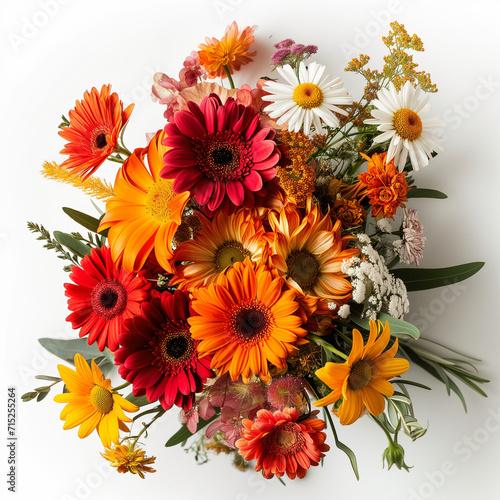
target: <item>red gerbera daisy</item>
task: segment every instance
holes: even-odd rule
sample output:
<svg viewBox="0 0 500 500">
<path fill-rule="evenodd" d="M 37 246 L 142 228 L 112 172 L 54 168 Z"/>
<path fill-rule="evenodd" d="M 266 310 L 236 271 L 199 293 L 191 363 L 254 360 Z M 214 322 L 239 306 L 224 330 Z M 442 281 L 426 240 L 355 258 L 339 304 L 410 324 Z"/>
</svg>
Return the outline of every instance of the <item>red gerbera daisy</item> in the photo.
<svg viewBox="0 0 500 500">
<path fill-rule="evenodd" d="M 178 111 L 174 116 L 174 121 L 166 125 L 165 130 L 167 137 L 163 143 L 171 148 L 164 155 L 165 166 L 159 175 L 166 179 L 175 179 L 173 187 L 176 192 L 192 191 L 199 205 L 206 205 L 209 210 L 216 210 L 221 204 L 228 209 L 244 205 L 250 208 L 254 205 L 254 194 L 262 189 L 263 183 L 275 177 L 279 154 L 276 144 L 273 140 L 275 134 L 274 130 L 264 127 L 259 120 L 259 114 L 251 107 L 236 103 L 233 98 L 228 98 L 224 106 L 217 95 L 213 94 L 203 100 L 200 106 L 192 102 L 188 102 L 189 110 Z"/>
<path fill-rule="evenodd" d="M 191 337 L 187 320 L 190 315 L 188 295 L 181 291 L 177 290 L 172 294 L 166 291 L 162 293 L 154 292 L 152 300 L 142 305 L 141 314 L 126 322 L 124 332 L 118 337 L 122 347 L 115 353 L 115 362 L 121 365 L 118 372 L 122 377 L 133 384 L 133 394 L 137 396 L 146 395 L 150 402 L 159 400 L 164 409 L 168 410 L 174 404 L 188 411 L 192 406 L 197 392 L 201 392 L 206 379 L 215 376 L 210 369 L 211 356 L 199 359 L 197 347 L 199 342 Z"/>
<path fill-rule="evenodd" d="M 140 313 L 140 304 L 144 301 L 149 299 L 152 284 L 143 277 L 127 272 L 122 268 L 116 267 L 111 258 L 111 253 L 109 247 L 103 246 L 100 250 L 92 249 L 90 256 L 85 256 L 80 263 L 81 267 L 73 266 L 69 277 L 74 283 L 65 283 L 65 294 L 68 298 L 68 308 L 73 312 L 65 319 L 71 322 L 74 329 L 81 328 L 79 335 L 81 337 L 88 335 L 88 344 L 90 345 L 97 341 L 98 347 L 101 351 L 107 346 L 112 352 L 118 348 L 118 336 L 121 331 L 124 320 Z"/>
<path fill-rule="evenodd" d="M 299 414 L 298 409 L 291 407 L 273 413 L 268 410 L 259 410 L 255 421 L 243 419 L 242 438 L 235 442 L 240 454 L 248 461 L 256 460 L 255 471 L 262 471 L 263 476 L 269 479 L 275 475 L 281 477 L 286 473 L 290 479 L 303 478 L 310 466 L 317 466 L 323 454 L 331 448 L 324 443 L 327 435 L 322 431 L 325 427 L 325 422 L 317 418 L 311 418 L 298 422 Z"/>
<path fill-rule="evenodd" d="M 132 113 L 134 105 L 132 104 L 123 111 L 123 104 L 116 93 L 110 94 L 111 85 L 103 85 L 100 93 L 96 88 L 92 88 L 91 92 L 85 91 L 83 100 L 77 101 L 74 110 L 69 111 L 70 127 L 62 127 L 59 135 L 69 141 L 61 152 L 71 156 L 60 165 L 69 169 L 72 173 L 85 179 L 94 173 L 99 167 L 114 150 L 117 143 L 119 134 Z"/>
</svg>

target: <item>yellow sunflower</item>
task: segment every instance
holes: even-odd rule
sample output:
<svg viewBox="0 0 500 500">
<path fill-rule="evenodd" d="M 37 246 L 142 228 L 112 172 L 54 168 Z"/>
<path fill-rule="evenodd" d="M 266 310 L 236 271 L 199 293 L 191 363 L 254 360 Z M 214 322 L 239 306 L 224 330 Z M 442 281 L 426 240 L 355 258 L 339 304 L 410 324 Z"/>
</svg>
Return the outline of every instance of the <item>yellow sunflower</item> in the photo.
<svg viewBox="0 0 500 500">
<path fill-rule="evenodd" d="M 129 272 L 136 272 L 140 270 L 153 249 L 160 265 L 168 272 L 173 272 L 170 261 L 173 255 L 172 242 L 176 230 L 180 224 L 183 210 L 190 196 L 189 191 L 175 195 L 172 187 L 173 181 L 159 178 L 159 174 L 164 166 L 163 155 L 169 149 L 161 143 L 166 136 L 163 130 L 159 130 L 150 142 L 147 148 L 135 150 L 118 171 L 114 187 L 116 196 L 106 202 L 106 213 L 99 227 L 99 231 L 109 228 L 108 237 L 113 261 Z M 146 156 L 149 167 L 145 163 Z"/>
<path fill-rule="evenodd" d="M 325 397 L 313 403 L 316 406 L 325 406 L 336 403 L 339 399 L 343 398 L 338 413 L 341 425 L 349 425 L 363 415 L 366 407 L 370 413 L 376 416 L 383 412 L 385 407 L 385 401 L 383 395 L 391 397 L 395 390 L 388 379 L 401 375 L 409 369 L 409 362 L 404 359 L 394 357 L 398 349 L 398 340 L 397 338 L 391 348 L 383 352 L 390 339 L 390 329 L 387 322 L 383 328 L 381 323 L 371 320 L 369 337 L 365 346 L 361 334 L 357 329 L 353 330 L 353 345 L 347 361 L 343 363 L 335 363 L 329 362 L 323 367 L 316 371 L 316 376 L 332 389 L 331 393 Z"/>
<path fill-rule="evenodd" d="M 303 339 L 308 332 L 300 326 L 304 323 L 298 314 L 299 303 L 295 301 L 296 293 L 292 290 L 283 290 L 284 283 L 281 277 L 274 277 L 265 265 L 252 263 L 247 256 L 243 263 L 237 262 L 224 274 L 220 274 L 215 282 L 203 288 L 194 289 L 191 307 L 199 316 L 191 316 L 188 320 L 192 337 L 200 342 L 197 349 L 201 356 L 213 354 L 211 368 L 217 370 L 218 376 L 228 372 L 234 381 L 241 375 L 246 382 L 255 374 L 267 383 L 270 379 L 269 363 L 279 368 L 284 368 L 287 357 L 298 350 L 297 345 L 308 342 Z"/>
<path fill-rule="evenodd" d="M 178 284 L 180 289 L 184 288 L 190 290 L 214 282 L 219 274 L 236 262 L 241 262 L 247 257 L 254 261 L 260 258 L 262 251 L 264 229 L 260 219 L 251 215 L 249 210 L 243 209 L 228 217 L 220 211 L 211 221 L 199 213 L 199 217 L 202 223 L 202 228 L 193 239 L 182 243 L 176 250 L 174 254 L 174 261 L 192 262 L 176 267 L 176 275 L 170 281 L 171 285 Z"/>
<path fill-rule="evenodd" d="M 128 412 L 136 412 L 139 408 L 111 390 L 111 380 L 105 378 L 101 371 L 92 359 L 92 369 L 80 354 L 76 354 L 74 359 L 76 371 L 62 365 L 58 365 L 59 372 L 69 392 L 54 396 L 54 401 L 61 403 L 67 403 L 61 413 L 60 418 L 65 421 L 63 428 L 68 429 L 80 426 L 78 433 L 79 438 L 85 438 L 96 429 L 104 446 L 109 448 L 112 442 L 119 444 L 119 429 L 128 432 L 128 427 L 123 423 L 133 421 L 124 414 L 124 410 Z"/>
<path fill-rule="evenodd" d="M 274 232 L 275 238 L 272 244 L 275 253 L 271 257 L 272 264 L 286 280 L 289 287 L 295 290 L 301 295 L 307 294 L 340 304 L 344 302 L 351 294 L 352 286 L 341 271 L 343 261 L 359 254 L 359 250 L 355 248 L 348 249 L 347 245 L 352 236 L 341 236 L 341 221 L 333 223 L 329 214 L 323 216 L 316 205 L 312 205 L 309 197 L 304 218 L 296 209 L 290 208 L 284 209 L 277 215 L 273 211 L 268 214 L 269 222 Z"/>
</svg>

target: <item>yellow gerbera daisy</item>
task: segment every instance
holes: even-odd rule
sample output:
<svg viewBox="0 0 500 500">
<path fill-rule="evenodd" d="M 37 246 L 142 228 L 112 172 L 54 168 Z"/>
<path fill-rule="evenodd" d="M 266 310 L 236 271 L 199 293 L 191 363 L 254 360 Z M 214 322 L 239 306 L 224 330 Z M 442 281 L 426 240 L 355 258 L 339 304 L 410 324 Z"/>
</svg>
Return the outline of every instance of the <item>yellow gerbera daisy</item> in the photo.
<svg viewBox="0 0 500 500">
<path fill-rule="evenodd" d="M 352 286 L 341 271 L 343 261 L 359 254 L 359 250 L 355 248 L 346 249 L 350 236 L 341 237 L 341 221 L 333 223 L 329 214 L 323 216 L 317 206 L 311 204 L 309 198 L 305 216 L 301 217 L 299 212 L 294 208 L 282 209 L 278 216 L 273 212 L 269 213 L 269 222 L 275 234 L 275 239 L 273 243 L 274 254 L 271 258 L 272 264 L 286 280 L 289 287 L 295 290 L 301 295 L 307 294 L 340 304 L 350 296 L 352 290 Z"/>
<path fill-rule="evenodd" d="M 168 272 L 173 272 L 170 261 L 173 255 L 172 242 L 175 232 L 181 222 L 182 213 L 190 195 L 186 192 L 175 195 L 172 187 L 173 181 L 160 178 L 159 174 L 164 166 L 163 156 L 169 148 L 161 144 L 166 136 L 163 130 L 159 130 L 150 142 L 147 148 L 135 150 L 118 171 L 114 187 L 116 196 L 106 202 L 106 213 L 99 227 L 99 231 L 109 228 L 108 237 L 112 258 L 116 265 L 122 265 L 127 272 L 136 272 L 140 270 L 153 249 L 160 265 Z M 149 169 L 145 162 L 146 156 Z"/>
<path fill-rule="evenodd" d="M 179 288 L 192 289 L 214 282 L 218 275 L 236 262 L 243 262 L 246 256 L 255 261 L 260 258 L 262 251 L 264 229 L 260 219 L 252 216 L 249 210 L 243 209 L 228 217 L 221 212 L 217 213 L 212 221 L 200 214 L 199 217 L 202 223 L 202 228 L 193 239 L 183 243 L 176 249 L 173 261 L 192 262 L 177 267 L 175 276 L 169 281 L 172 285 L 179 284 Z"/>
<path fill-rule="evenodd" d="M 398 349 L 398 341 L 397 337 L 391 348 L 383 352 L 390 339 L 390 328 L 387 322 L 383 328 L 382 323 L 371 320 L 369 337 L 365 346 L 361 334 L 357 329 L 353 330 L 353 345 L 347 361 L 341 364 L 329 362 L 323 367 L 316 371 L 316 376 L 333 390 L 329 395 L 313 403 L 316 406 L 325 406 L 336 403 L 341 397 L 343 399 L 338 412 L 341 425 L 349 425 L 361 417 L 366 407 L 370 413 L 376 416 L 383 412 L 385 407 L 385 401 L 383 395 L 392 396 L 395 390 L 388 379 L 401 375 L 409 369 L 409 361 L 394 357 Z"/>
<path fill-rule="evenodd" d="M 101 371 L 92 359 L 92 369 L 80 354 L 76 354 L 74 359 L 76 371 L 62 365 L 58 365 L 59 372 L 69 392 L 54 396 L 54 401 L 61 403 L 67 403 L 61 413 L 60 418 L 65 421 L 63 428 L 68 429 L 80 426 L 78 433 L 79 438 L 85 438 L 96 429 L 104 446 L 109 448 L 112 442 L 119 444 L 119 429 L 128 432 L 128 427 L 123 423 L 133 421 L 124 414 L 124 410 L 128 412 L 136 412 L 139 408 L 111 390 L 111 380 L 105 378 Z"/>
</svg>

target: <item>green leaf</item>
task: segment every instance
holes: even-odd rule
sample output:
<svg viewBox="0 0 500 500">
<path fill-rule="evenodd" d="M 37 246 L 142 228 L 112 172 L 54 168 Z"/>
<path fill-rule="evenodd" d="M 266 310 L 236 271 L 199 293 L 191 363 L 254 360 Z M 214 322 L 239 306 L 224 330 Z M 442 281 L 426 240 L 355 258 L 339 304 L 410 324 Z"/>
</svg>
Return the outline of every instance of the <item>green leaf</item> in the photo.
<svg viewBox="0 0 500 500">
<path fill-rule="evenodd" d="M 56 240 L 62 245 L 66 247 L 76 255 L 82 258 L 87 255 L 90 255 L 91 250 L 88 246 L 72 237 L 70 234 L 58 231 L 54 231 L 53 234 Z"/>
<path fill-rule="evenodd" d="M 138 397 L 133 396 L 133 393 L 130 393 L 129 395 L 125 397 L 126 400 L 140 407 L 145 406 L 149 404 L 151 404 L 147 398 L 146 395 Z"/>
<path fill-rule="evenodd" d="M 413 188 L 408 191 L 407 196 L 408 199 L 415 198 L 425 198 L 442 199 L 446 199 L 448 196 L 440 191 L 432 189 L 420 188 Z"/>
<path fill-rule="evenodd" d="M 40 338 L 39 341 L 44 348 L 53 354 L 70 363 L 74 363 L 74 358 L 76 353 L 81 354 L 87 361 L 96 358 L 103 357 L 103 355 L 98 349 L 96 344 L 88 346 L 86 338 L 64 340 L 60 339 Z"/>
<path fill-rule="evenodd" d="M 398 337 L 418 339 L 420 335 L 418 328 L 414 325 L 405 321 L 393 317 L 385 313 L 379 313 L 378 318 L 384 325 L 387 320 L 392 336 Z M 354 323 L 366 330 L 370 331 L 370 321 L 366 318 L 362 318 L 357 312 L 353 311 L 349 317 Z"/>
<path fill-rule="evenodd" d="M 417 291 L 424 290 L 451 285 L 464 280 L 472 276 L 476 273 L 484 266 L 484 262 L 472 262 L 455 266 L 443 268 L 431 268 L 427 269 L 419 268 L 404 268 L 396 269 L 391 271 L 396 277 L 402 279 L 408 291 Z"/>
<path fill-rule="evenodd" d="M 87 229 L 95 233 L 96 233 L 100 222 L 99 220 L 91 216 L 84 213 L 67 207 L 63 207 L 62 210 L 70 217 L 75 221 Z"/>
<path fill-rule="evenodd" d="M 50 381 L 57 382 L 61 381 L 61 379 L 60 377 L 56 377 L 43 375 L 36 375 L 35 377 L 36 379 Z"/>
<path fill-rule="evenodd" d="M 193 435 L 187 428 L 185 424 L 166 442 L 165 446 L 168 447 L 174 446 L 181 443 L 186 440 Z M 220 415 L 216 414 L 207 420 L 200 418 L 197 426 L 196 433 L 202 429 L 218 417 Z"/>
<path fill-rule="evenodd" d="M 47 392 L 40 392 L 37 397 L 37 402 L 39 402 L 43 400 L 49 393 L 49 391 L 45 391 Z"/>
</svg>

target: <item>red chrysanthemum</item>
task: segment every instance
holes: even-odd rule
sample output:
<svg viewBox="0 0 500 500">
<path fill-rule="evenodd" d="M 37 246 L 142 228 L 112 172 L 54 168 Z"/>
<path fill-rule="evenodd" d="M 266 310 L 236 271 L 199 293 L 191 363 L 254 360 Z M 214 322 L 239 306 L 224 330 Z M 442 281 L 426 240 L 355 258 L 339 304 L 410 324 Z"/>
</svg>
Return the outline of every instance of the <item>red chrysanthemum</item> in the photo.
<svg viewBox="0 0 500 500">
<path fill-rule="evenodd" d="M 186 293 L 177 290 L 172 294 L 166 291 L 162 293 L 154 292 L 152 300 L 142 305 L 141 314 L 133 318 L 125 324 L 125 329 L 119 338 L 121 346 L 115 354 L 115 363 L 120 364 L 119 373 L 122 377 L 133 384 L 133 394 L 138 397 L 145 394 L 150 402 L 159 400 L 164 409 L 169 410 L 174 404 L 188 411 L 193 405 L 196 393 L 201 392 L 206 379 L 215 376 L 210 369 L 211 356 L 199 359 L 197 347 L 199 342 L 191 337 L 187 320 L 190 316 L 189 299 Z"/>
<path fill-rule="evenodd" d="M 233 98 L 228 98 L 224 106 L 217 95 L 212 94 L 203 100 L 200 106 L 192 102 L 188 102 L 189 110 L 178 111 L 174 116 L 174 121 L 166 125 L 165 130 L 167 137 L 163 143 L 171 148 L 164 155 L 165 166 L 159 175 L 166 179 L 175 179 L 173 187 L 176 192 L 191 191 L 199 204 L 213 211 L 222 206 L 228 209 L 241 206 L 254 207 L 254 194 L 263 188 L 263 183 L 275 177 L 277 164 L 280 156 L 274 139 L 275 131 L 260 124 L 259 115 L 252 107 L 236 103 Z"/>
<path fill-rule="evenodd" d="M 103 85 L 100 93 L 96 88 L 92 88 L 91 92 L 86 91 L 82 100 L 76 102 L 75 109 L 69 111 L 70 127 L 62 127 L 59 135 L 68 141 L 61 153 L 69 155 L 68 159 L 63 162 L 61 166 L 69 169 L 72 173 L 85 179 L 95 172 L 108 156 L 112 154 L 117 143 L 119 134 L 127 122 L 134 107 L 133 103 L 123 111 L 123 104 L 116 93 L 110 94 L 111 85 Z"/>
<path fill-rule="evenodd" d="M 66 297 L 68 297 L 68 308 L 73 312 L 65 319 L 71 322 L 74 329 L 81 328 L 79 335 L 81 337 L 88 335 L 88 344 L 90 345 L 97 341 L 98 347 L 101 351 L 107 346 L 112 352 L 118 348 L 118 336 L 121 331 L 124 320 L 140 313 L 140 304 L 150 297 L 151 284 L 143 276 L 130 273 L 120 267 L 116 267 L 111 258 L 110 247 L 104 246 L 98 250 L 92 248 L 90 256 L 85 256 L 80 263 L 81 267 L 73 266 L 69 277 L 74 283 L 64 283 Z"/>
<path fill-rule="evenodd" d="M 317 418 L 310 418 L 299 422 L 299 411 L 295 408 L 286 408 L 282 411 L 277 411 L 273 413 L 268 410 L 259 410 L 255 421 L 243 419 L 242 438 L 235 442 L 240 454 L 247 460 L 256 460 L 255 471 L 262 471 L 263 476 L 269 479 L 275 475 L 281 477 L 286 473 L 290 479 L 303 478 L 310 466 L 317 466 L 323 454 L 331 448 L 324 443 L 327 435 L 322 431 L 325 427 L 325 422 Z"/>
</svg>

